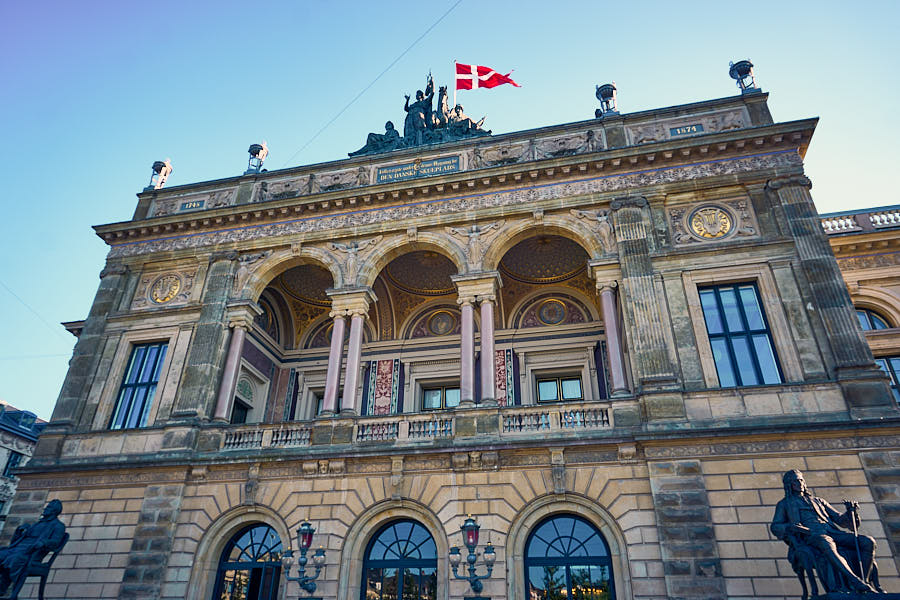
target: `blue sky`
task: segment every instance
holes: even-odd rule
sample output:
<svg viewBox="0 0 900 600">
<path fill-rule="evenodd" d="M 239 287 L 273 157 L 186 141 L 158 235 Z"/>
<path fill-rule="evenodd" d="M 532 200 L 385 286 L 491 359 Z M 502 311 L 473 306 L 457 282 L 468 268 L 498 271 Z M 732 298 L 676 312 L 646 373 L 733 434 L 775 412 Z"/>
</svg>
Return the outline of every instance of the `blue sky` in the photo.
<svg viewBox="0 0 900 600">
<path fill-rule="evenodd" d="M 900 48 L 894 29 L 900 15 L 898 2 L 637 2 L 437 0 L 429 3 L 379 2 L 45 2 L 3 2 L 0 11 L 0 138 L 4 143 L 0 174 L 3 215 L 0 243 L 0 308 L 7 319 L 0 343 L 0 399 L 48 418 L 64 377 L 74 340 L 58 323 L 87 316 L 107 250 L 90 226 L 129 219 L 155 159 L 172 158 L 171 186 L 240 174 L 246 166 L 248 144 L 268 140 L 269 170 L 338 159 L 363 145 L 368 131 L 380 131 L 387 119 L 402 123 L 403 95 L 422 87 L 430 69 L 437 85 L 451 84 L 453 60 L 510 70 L 522 87 L 460 92 L 458 99 L 472 118 L 487 116 L 486 127 L 500 133 L 591 118 L 596 107 L 595 84 L 616 81 L 621 112 L 631 112 L 737 94 L 727 62 L 750 57 L 777 122 L 819 116 L 821 120 L 806 160 L 816 202 L 822 212 L 900 203 L 895 186 L 884 183 L 895 170 L 900 129 L 895 113 L 900 90 L 893 60 Z M 347 110 L 315 137 L 345 106 Z"/>
</svg>

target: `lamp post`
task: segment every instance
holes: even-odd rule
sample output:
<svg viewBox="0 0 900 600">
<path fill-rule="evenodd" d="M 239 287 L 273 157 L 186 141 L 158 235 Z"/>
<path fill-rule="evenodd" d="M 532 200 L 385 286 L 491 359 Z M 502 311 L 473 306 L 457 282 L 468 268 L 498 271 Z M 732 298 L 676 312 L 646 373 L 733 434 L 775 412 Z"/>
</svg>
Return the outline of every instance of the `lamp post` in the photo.
<svg viewBox="0 0 900 600">
<path fill-rule="evenodd" d="M 468 550 L 468 555 L 466 561 L 468 565 L 468 576 L 459 575 L 458 570 L 462 557 L 459 548 L 454 546 L 450 550 L 449 559 L 453 574 L 456 579 L 468 581 L 474 593 L 480 594 L 483 589 L 483 585 L 481 580 L 490 578 L 496 558 L 495 550 L 489 540 L 484 551 L 483 558 L 487 571 L 485 575 L 476 575 L 476 569 L 477 555 L 475 551 L 477 546 L 480 527 L 470 514 L 461 527 L 465 546 Z M 480 597 L 467 597 L 466 600 L 488 600 Z"/>
<path fill-rule="evenodd" d="M 314 575 L 307 576 L 305 571 L 308 560 L 306 555 L 311 545 L 315 530 L 308 521 L 304 521 L 297 531 L 297 544 L 301 555 L 297 561 L 298 567 L 298 576 L 294 577 L 290 576 L 290 570 L 294 560 L 292 551 L 287 549 L 282 559 L 282 565 L 284 569 L 285 579 L 289 581 L 297 582 L 301 588 L 311 595 L 317 588 L 315 580 L 320 574 L 325 562 L 325 551 L 320 545 L 312 558 L 315 569 Z M 308 600 L 322 600 L 310 598 Z"/>
</svg>

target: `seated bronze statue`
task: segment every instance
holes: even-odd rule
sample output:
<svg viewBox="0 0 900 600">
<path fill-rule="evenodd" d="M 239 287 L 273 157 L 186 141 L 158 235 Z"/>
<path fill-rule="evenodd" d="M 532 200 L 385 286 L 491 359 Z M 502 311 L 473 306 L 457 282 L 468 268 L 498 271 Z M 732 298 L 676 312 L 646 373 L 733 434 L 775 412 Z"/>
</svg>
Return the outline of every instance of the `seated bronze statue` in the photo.
<svg viewBox="0 0 900 600">
<path fill-rule="evenodd" d="M 845 512 L 840 513 L 825 500 L 812 495 L 807 488 L 802 473 L 796 470 L 784 472 L 783 479 L 785 497 L 777 503 L 771 527 L 771 532 L 789 546 L 788 558 L 801 583 L 804 600 L 809 597 L 806 581 L 808 577 L 813 596 L 819 595 L 814 572 L 827 592 L 856 594 L 863 593 L 883 593 L 878 582 L 877 566 L 874 560 L 875 541 L 872 537 L 856 533 L 859 525 L 858 502 L 845 502 Z"/>
<path fill-rule="evenodd" d="M 15 584 L 11 598 L 16 598 L 24 580 L 30 573 L 30 566 L 40 563 L 49 552 L 58 552 L 68 537 L 65 532 L 65 526 L 58 518 L 62 510 L 62 502 L 54 499 L 47 504 L 40 519 L 36 523 L 21 526 L 17 528 L 9 545 L 0 549 L 0 596 L 5 593 L 10 584 Z"/>
</svg>

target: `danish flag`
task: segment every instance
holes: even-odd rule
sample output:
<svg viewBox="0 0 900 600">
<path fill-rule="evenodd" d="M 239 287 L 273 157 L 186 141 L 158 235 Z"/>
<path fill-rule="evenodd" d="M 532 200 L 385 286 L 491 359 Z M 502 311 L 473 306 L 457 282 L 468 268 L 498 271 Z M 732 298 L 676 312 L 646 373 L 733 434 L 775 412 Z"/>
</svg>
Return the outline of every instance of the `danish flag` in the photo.
<svg viewBox="0 0 900 600">
<path fill-rule="evenodd" d="M 517 87 L 522 87 L 509 77 L 511 72 L 504 75 L 497 72 L 489 67 L 456 63 L 456 90 L 487 88 L 492 88 L 504 84 L 511 84 Z"/>
</svg>

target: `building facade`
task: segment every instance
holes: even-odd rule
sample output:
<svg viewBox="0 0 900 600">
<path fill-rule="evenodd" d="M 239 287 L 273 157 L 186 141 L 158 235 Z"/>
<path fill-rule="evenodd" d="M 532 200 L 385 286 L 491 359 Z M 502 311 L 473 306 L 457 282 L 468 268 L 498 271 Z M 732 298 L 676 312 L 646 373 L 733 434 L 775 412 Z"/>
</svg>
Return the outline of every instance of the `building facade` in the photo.
<svg viewBox="0 0 900 600">
<path fill-rule="evenodd" d="M 18 479 L 16 475 L 17 469 L 26 465 L 31 456 L 38 438 L 46 423 L 31 412 L 18 409 L 0 400 L 0 464 L 4 464 L 0 479 L 0 520 L 5 520 L 16 490 Z"/>
<path fill-rule="evenodd" d="M 786 469 L 801 469 L 817 494 L 835 503 L 848 496 L 861 501 L 862 531 L 875 537 L 882 585 L 897 590 L 900 549 L 898 406 L 880 360 L 898 349 L 897 246 L 890 227 L 825 235 L 802 166 L 817 120 L 774 123 L 763 92 L 751 89 L 739 96 L 625 115 L 607 109 L 590 121 L 357 156 L 351 159 L 142 192 L 132 220 L 95 228 L 111 249 L 86 321 L 69 325 L 80 337 L 52 418 L 22 478 L 5 532 L 36 516 L 47 499 L 61 498 L 71 540 L 54 565 L 48 598 L 268 599 L 309 595 L 284 579 L 283 557 L 301 523 L 309 520 L 326 555 L 315 596 L 353 600 L 407 598 L 454 600 L 473 595 L 468 583 L 452 577 L 449 549 L 463 546 L 462 523 L 471 514 L 496 552 L 496 564 L 481 596 L 516 599 L 785 598 L 799 596 L 800 584 L 769 526 Z M 854 305 L 885 320 L 864 333 Z"/>
</svg>

